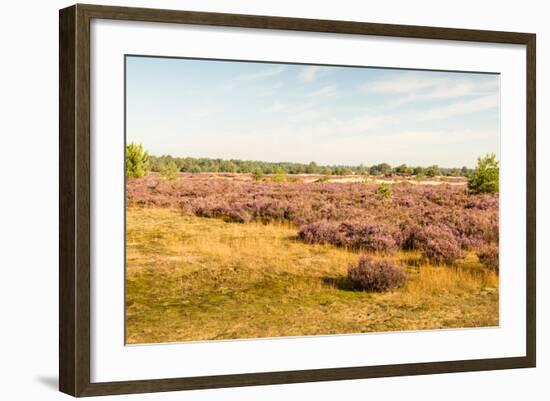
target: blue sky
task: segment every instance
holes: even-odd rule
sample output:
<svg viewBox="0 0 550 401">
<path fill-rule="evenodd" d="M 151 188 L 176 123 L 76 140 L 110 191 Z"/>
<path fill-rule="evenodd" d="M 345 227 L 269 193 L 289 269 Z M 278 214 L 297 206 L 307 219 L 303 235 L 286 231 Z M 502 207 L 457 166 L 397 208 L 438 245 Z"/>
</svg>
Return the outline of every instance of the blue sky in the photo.
<svg viewBox="0 0 550 401">
<path fill-rule="evenodd" d="M 499 154 L 500 109 L 499 75 L 484 74 L 302 65 L 146 57 L 127 57 L 127 142 L 141 142 L 151 154 L 249 160 L 307 162 L 314 161 L 320 164 L 370 165 L 385 162 L 395 165 L 405 163 L 409 165 L 474 166 L 477 157 L 489 152 Z"/>
</svg>

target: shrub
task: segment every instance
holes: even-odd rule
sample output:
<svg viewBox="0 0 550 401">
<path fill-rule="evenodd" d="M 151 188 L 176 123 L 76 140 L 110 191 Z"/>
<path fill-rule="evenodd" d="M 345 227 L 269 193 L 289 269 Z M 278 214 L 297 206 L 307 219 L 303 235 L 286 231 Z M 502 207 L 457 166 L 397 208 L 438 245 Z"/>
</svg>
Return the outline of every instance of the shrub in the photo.
<svg viewBox="0 0 550 401">
<path fill-rule="evenodd" d="M 280 221 L 285 220 L 289 212 L 289 206 L 287 202 L 261 197 L 263 198 L 257 198 L 252 202 L 248 203 L 248 207 L 252 210 L 250 210 L 255 219 L 260 221 L 267 222 L 279 220 Z"/>
<path fill-rule="evenodd" d="M 139 178 L 144 176 L 147 172 L 149 168 L 149 157 L 147 152 L 146 152 L 141 144 L 129 143 L 126 147 L 125 164 L 126 174 L 127 178 Z"/>
<path fill-rule="evenodd" d="M 424 243 L 422 251 L 424 257 L 425 257 L 432 262 L 442 264 L 453 264 L 458 259 L 462 257 L 462 251 L 459 243 L 453 237 L 435 237 Z"/>
<path fill-rule="evenodd" d="M 498 202 L 499 200 L 497 195 L 480 195 L 477 197 L 473 197 L 466 203 L 465 208 L 470 209 L 485 210 L 498 209 Z"/>
<path fill-rule="evenodd" d="M 435 177 L 441 175 L 441 171 L 439 167 L 437 165 L 433 165 L 428 167 L 424 170 L 424 174 L 428 177 Z"/>
<path fill-rule="evenodd" d="M 425 176 L 425 171 L 424 167 L 419 166 L 414 168 L 413 169 L 413 176 L 414 174 L 416 178 L 424 178 Z"/>
<path fill-rule="evenodd" d="M 260 181 L 238 179 L 230 174 L 190 174 L 188 170 L 177 180 L 170 181 L 155 173 L 128 180 L 126 195 L 128 205 L 144 207 L 180 207 L 183 213 L 238 222 L 259 221 L 265 222 L 283 220 L 301 228 L 300 236 L 305 242 L 324 243 L 383 252 L 391 251 L 399 247 L 406 249 L 416 249 L 437 261 L 446 260 L 451 263 L 460 255 L 460 248 L 478 251 L 484 244 L 499 243 L 499 194 L 468 194 L 462 186 L 441 185 L 437 186 L 419 185 L 389 184 L 392 192 L 391 200 L 387 200 L 374 193 L 379 184 L 318 182 L 286 183 L 274 184 L 265 178 Z M 437 255 L 446 245 L 453 252 L 445 257 Z"/>
<path fill-rule="evenodd" d="M 253 171 L 252 176 L 253 180 L 256 181 L 261 181 L 263 178 L 263 172 L 259 169 L 257 169 Z"/>
<path fill-rule="evenodd" d="M 496 158 L 495 154 L 487 154 L 486 156 L 478 158 L 478 163 L 476 168 L 470 177 L 468 183 L 468 187 L 471 193 L 475 194 L 484 193 L 494 193 L 499 191 L 499 163 Z"/>
<path fill-rule="evenodd" d="M 365 256 L 361 256 L 356 264 L 349 265 L 348 270 L 348 279 L 352 286 L 356 289 L 379 292 L 392 290 L 401 287 L 404 283 L 406 279 L 406 274 L 403 267 L 387 260 L 378 260 Z"/>
<path fill-rule="evenodd" d="M 498 215 L 477 212 L 474 210 L 460 215 L 450 216 L 441 222 L 452 229 L 456 237 L 461 243 L 462 248 L 467 249 L 478 248 L 487 243 L 498 242 L 499 238 L 499 232 Z"/>
<path fill-rule="evenodd" d="M 397 245 L 393 237 L 387 232 L 386 228 L 382 224 L 369 222 L 357 221 L 339 223 L 337 228 L 337 232 L 335 240 L 335 245 L 345 246 L 362 249 L 367 251 L 384 252 L 392 253 L 396 250 Z"/>
<path fill-rule="evenodd" d="M 375 194 L 380 195 L 385 198 L 391 198 L 392 194 L 392 190 L 390 186 L 389 185 L 385 183 L 381 183 L 375 190 Z"/>
<path fill-rule="evenodd" d="M 451 230 L 447 227 L 442 225 L 431 225 L 409 230 L 410 236 L 404 240 L 405 248 L 420 250 L 425 258 L 433 263 L 444 264 L 452 264 L 462 256 L 461 243 Z"/>
<path fill-rule="evenodd" d="M 332 244 L 338 246 L 361 249 L 368 251 L 393 253 L 397 248 L 397 244 L 384 225 L 372 222 L 356 221 L 341 222 L 341 223 L 322 221 L 301 226 L 299 233 L 299 238 L 308 243 Z"/>
<path fill-rule="evenodd" d="M 275 175 L 272 176 L 271 179 L 272 182 L 278 182 L 276 183 L 284 182 L 287 180 L 286 171 L 282 168 L 281 167 L 276 170 Z"/>
<path fill-rule="evenodd" d="M 498 244 L 494 244 L 487 245 L 477 252 L 477 255 L 481 263 L 485 265 L 489 269 L 494 271 L 498 273 L 499 271 L 499 248 Z"/>
<path fill-rule="evenodd" d="M 326 244 L 330 243 L 334 244 L 336 241 L 337 226 L 333 223 L 326 222 L 325 220 L 313 223 L 302 226 L 299 231 L 298 236 L 301 240 L 307 243 L 313 243 Z"/>
<path fill-rule="evenodd" d="M 167 180 L 173 180 L 177 178 L 179 170 L 175 162 L 172 161 L 172 162 L 164 164 L 159 168 L 159 172 L 162 178 L 166 179 Z"/>
<path fill-rule="evenodd" d="M 241 223 L 247 223 L 251 221 L 252 219 L 250 212 L 245 209 L 237 208 L 233 208 L 225 213 L 225 218 L 224 216 L 225 221 Z"/>
</svg>

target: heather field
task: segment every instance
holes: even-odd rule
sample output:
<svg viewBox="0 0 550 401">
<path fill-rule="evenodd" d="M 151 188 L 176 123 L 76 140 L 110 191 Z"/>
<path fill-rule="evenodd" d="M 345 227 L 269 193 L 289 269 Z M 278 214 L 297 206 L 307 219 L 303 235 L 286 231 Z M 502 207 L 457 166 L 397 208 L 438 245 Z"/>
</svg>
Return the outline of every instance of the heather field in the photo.
<svg viewBox="0 0 550 401">
<path fill-rule="evenodd" d="M 142 177 L 128 179 L 126 197 L 127 264 L 126 269 L 127 343 L 142 343 L 268 337 L 497 326 L 499 322 L 498 301 L 498 193 L 470 193 L 464 177 L 436 177 L 420 180 L 413 177 L 360 175 L 328 176 L 311 174 L 271 175 L 216 173 L 178 173 L 172 175 L 149 173 Z"/>
</svg>

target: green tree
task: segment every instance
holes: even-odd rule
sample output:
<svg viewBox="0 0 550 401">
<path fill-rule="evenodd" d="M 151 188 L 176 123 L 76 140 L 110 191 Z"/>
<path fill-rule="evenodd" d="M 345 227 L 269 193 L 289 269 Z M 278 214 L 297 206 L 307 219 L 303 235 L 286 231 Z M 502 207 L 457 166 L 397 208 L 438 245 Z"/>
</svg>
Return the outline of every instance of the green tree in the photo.
<svg viewBox="0 0 550 401">
<path fill-rule="evenodd" d="M 387 175 L 391 173 L 392 171 L 392 166 L 387 163 L 380 163 L 380 164 L 372 166 L 369 171 L 371 175 L 377 175 L 382 174 Z"/>
<path fill-rule="evenodd" d="M 196 164 L 192 166 L 189 171 L 190 172 L 194 174 L 197 174 L 202 172 L 202 170 L 200 166 Z"/>
<path fill-rule="evenodd" d="M 255 181 L 259 181 L 262 180 L 263 176 L 263 173 L 261 169 L 260 168 L 256 168 L 252 173 L 252 177 Z"/>
<path fill-rule="evenodd" d="M 286 172 L 284 168 L 282 167 L 278 167 L 276 170 L 275 174 L 272 178 L 272 181 L 275 182 L 285 182 L 286 180 Z"/>
<path fill-rule="evenodd" d="M 220 167 L 220 172 L 231 173 L 236 173 L 237 171 L 237 166 L 230 160 L 222 160 Z"/>
<path fill-rule="evenodd" d="M 354 172 L 349 168 L 344 166 L 336 166 L 333 170 L 333 174 L 336 175 L 342 176 L 346 175 L 350 175 Z"/>
<path fill-rule="evenodd" d="M 126 147 L 126 174 L 127 178 L 137 178 L 142 177 L 148 172 L 149 166 L 149 155 L 144 149 L 142 145 L 131 142 Z"/>
<path fill-rule="evenodd" d="M 159 172 L 163 178 L 169 180 L 173 180 L 177 177 L 179 170 L 178 166 L 175 161 L 170 161 L 160 167 Z"/>
<path fill-rule="evenodd" d="M 424 167 L 420 166 L 418 166 L 413 169 L 413 173 L 417 178 L 421 178 L 425 176 L 425 171 Z"/>
<path fill-rule="evenodd" d="M 480 193 L 493 193 L 499 191 L 499 164 L 495 154 L 491 153 L 479 158 L 476 167 L 471 175 L 468 182 L 468 187 L 470 192 L 475 194 Z"/>
<path fill-rule="evenodd" d="M 394 172 L 397 174 L 404 175 L 409 175 L 412 173 L 412 169 L 410 168 L 405 164 L 402 164 L 394 168 Z"/>
<path fill-rule="evenodd" d="M 464 177 L 468 177 L 470 176 L 472 171 L 468 168 L 465 166 L 464 165 L 461 169 L 461 175 Z"/>
<path fill-rule="evenodd" d="M 458 168 L 453 168 L 449 171 L 448 175 L 454 177 L 459 177 L 461 174 L 461 170 Z"/>
<path fill-rule="evenodd" d="M 318 168 L 317 164 L 313 161 L 306 166 L 305 172 L 308 174 L 314 174 L 317 172 Z"/>
<path fill-rule="evenodd" d="M 433 177 L 441 175 L 441 171 L 439 167 L 437 165 L 433 165 L 428 167 L 425 169 L 425 175 L 429 177 Z"/>
</svg>

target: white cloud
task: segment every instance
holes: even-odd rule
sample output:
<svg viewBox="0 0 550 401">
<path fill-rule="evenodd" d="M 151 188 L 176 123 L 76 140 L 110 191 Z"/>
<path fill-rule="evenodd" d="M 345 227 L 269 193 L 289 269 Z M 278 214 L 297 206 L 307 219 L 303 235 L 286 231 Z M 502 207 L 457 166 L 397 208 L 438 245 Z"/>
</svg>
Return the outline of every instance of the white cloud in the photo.
<svg viewBox="0 0 550 401">
<path fill-rule="evenodd" d="M 497 92 L 498 88 L 498 83 L 496 81 L 488 81 L 480 83 L 476 83 L 466 80 L 461 81 L 456 81 L 453 83 L 448 83 L 434 87 L 430 94 L 426 94 L 431 98 L 445 98 L 458 97 L 473 96 L 486 95 Z"/>
<path fill-rule="evenodd" d="M 322 163 L 370 164 L 385 161 L 390 163 L 425 164 L 437 163 L 444 166 L 458 166 L 475 161 L 475 157 L 488 151 L 498 151 L 498 106 L 499 102 L 498 77 L 404 71 L 371 73 L 358 82 L 352 82 L 336 71 L 326 75 L 322 66 L 253 65 L 232 73 L 220 89 L 213 79 L 204 78 L 205 96 L 197 99 L 187 92 L 183 94 L 175 90 L 171 96 L 180 98 L 184 109 L 179 113 L 159 102 L 151 112 L 149 102 L 144 100 L 142 108 L 149 113 L 135 113 L 131 122 L 135 130 L 134 137 L 146 144 L 149 139 L 154 145 L 148 146 L 155 153 L 263 160 L 315 161 Z M 146 128 L 151 134 L 141 134 Z"/>
<path fill-rule="evenodd" d="M 407 131 L 400 131 L 390 134 L 370 135 L 370 140 L 376 141 L 391 147 L 395 149 L 397 147 L 405 147 L 416 146 L 427 147 L 439 145 L 449 145 L 464 143 L 471 143 L 471 141 L 481 141 L 489 139 L 495 139 L 495 144 L 498 137 L 498 130 L 475 130 L 471 129 L 461 130 L 456 130 L 451 129 L 447 130 L 429 130 Z"/>
<path fill-rule="evenodd" d="M 259 80 L 279 75 L 286 69 L 282 66 L 276 66 L 278 67 L 267 68 L 253 73 L 243 74 L 237 77 L 236 80 L 240 82 L 245 82 Z"/>
<path fill-rule="evenodd" d="M 262 91 L 256 93 L 254 97 L 259 98 L 269 97 L 274 95 L 278 93 L 278 92 L 284 85 L 283 81 L 279 81 Z"/>
<path fill-rule="evenodd" d="M 417 74 L 411 73 L 407 74 L 401 74 L 398 76 L 391 76 L 384 79 L 362 85 L 362 89 L 367 92 L 382 94 L 393 94 L 408 93 L 432 87 L 439 85 L 445 81 L 448 81 L 446 79 L 430 77 L 423 77 Z"/>
<path fill-rule="evenodd" d="M 246 82 L 257 81 L 263 80 L 269 78 L 275 77 L 279 75 L 284 72 L 286 68 L 283 66 L 275 66 L 277 67 L 264 68 L 252 73 L 248 73 L 239 75 L 226 85 L 226 89 L 233 89 L 239 85 Z"/>
<path fill-rule="evenodd" d="M 426 111 L 417 113 L 416 121 L 432 121 L 446 119 L 451 117 L 483 111 L 493 108 L 498 107 L 499 103 L 499 97 L 497 94 L 493 94 L 475 98 L 471 100 L 463 101 L 440 107 L 436 107 Z"/>
<path fill-rule="evenodd" d="M 415 73 L 410 73 L 405 75 L 395 76 L 391 76 L 379 81 L 365 84 L 360 88 L 365 92 L 374 94 L 385 95 L 393 95 L 397 97 L 388 105 L 394 107 L 418 100 L 448 99 L 460 97 L 481 96 L 497 93 L 498 89 L 498 80 L 494 80 L 479 82 L 465 78 L 431 77 Z"/>
<path fill-rule="evenodd" d="M 337 88 L 338 88 L 337 85 L 327 85 L 307 94 L 306 96 L 311 97 L 322 97 L 332 95 L 336 92 Z"/>
<path fill-rule="evenodd" d="M 330 137 L 334 135 L 338 137 L 355 137 L 372 134 L 375 130 L 377 131 L 386 129 L 387 124 L 391 121 L 392 116 L 382 115 L 363 115 L 347 119 L 326 118 L 317 122 L 311 127 L 311 131 L 317 136 L 324 137 Z"/>
<path fill-rule="evenodd" d="M 299 75 L 300 80 L 304 82 L 313 82 L 317 77 L 318 72 L 322 69 L 318 66 L 306 66 L 308 67 L 303 67 Z"/>
</svg>

